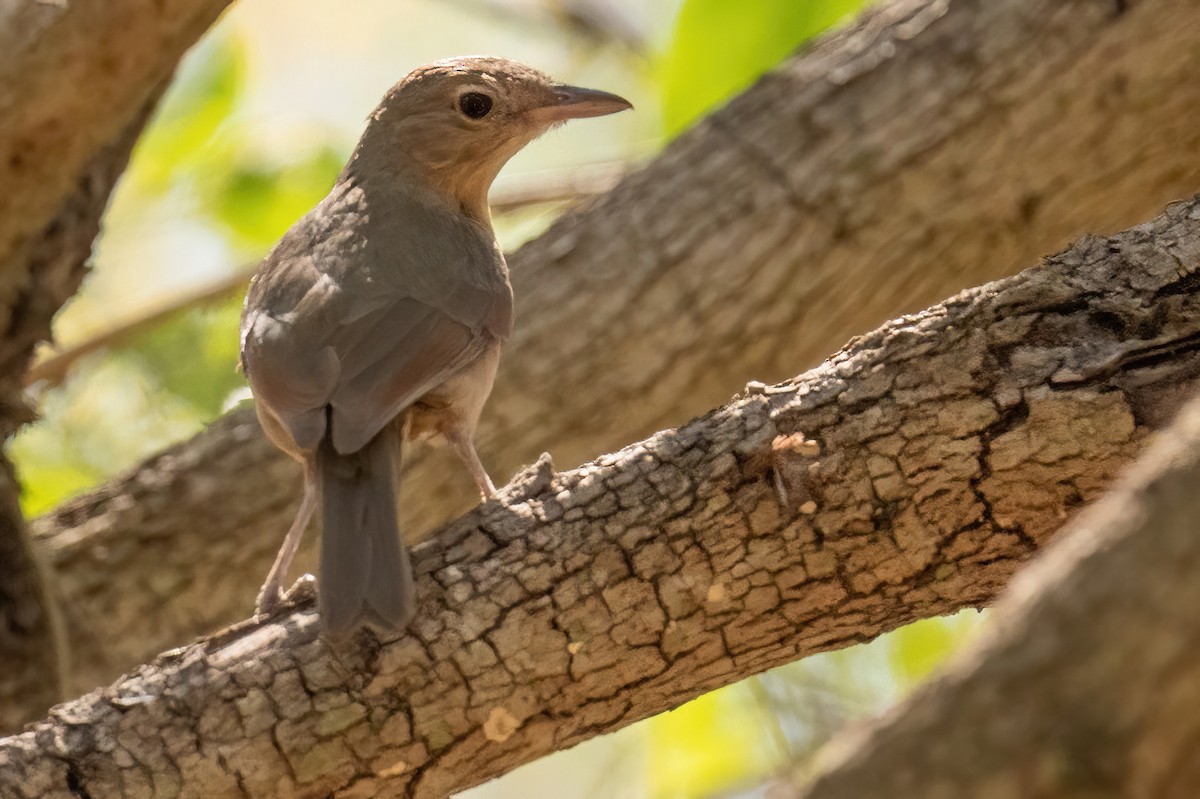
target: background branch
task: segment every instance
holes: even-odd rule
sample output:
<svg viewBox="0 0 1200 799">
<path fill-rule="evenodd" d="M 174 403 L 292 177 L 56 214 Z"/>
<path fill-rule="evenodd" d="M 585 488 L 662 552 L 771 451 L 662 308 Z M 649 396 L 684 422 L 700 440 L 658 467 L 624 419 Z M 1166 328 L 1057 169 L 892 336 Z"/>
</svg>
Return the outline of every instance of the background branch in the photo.
<svg viewBox="0 0 1200 799">
<path fill-rule="evenodd" d="M 7 667 L 0 671 L 0 730 L 11 729 L 41 712 L 40 704 L 56 702 L 70 695 L 67 635 L 52 583 L 53 577 L 29 536 L 18 500 L 20 488 L 7 454 L 0 454 L 0 631 L 0 661 Z M 49 325 L 55 311 L 77 288 L 108 197 L 158 96 L 153 96 L 117 142 L 101 151 L 87 168 L 74 193 L 66 199 L 59 214 L 43 234 L 26 249 L 25 258 L 30 280 L 14 302 L 23 320 L 8 331 L 0 347 L 6 360 L 0 363 L 0 395 L 9 397 L 7 406 L 0 402 L 0 433 L 6 440 L 29 416 L 14 386 L 38 341 L 49 335 Z"/>
<path fill-rule="evenodd" d="M 353 647 L 334 652 L 319 640 L 310 598 L 280 618 L 248 624 L 167 655 L 118 683 L 53 711 L 51 718 L 0 744 L 0 789 L 16 797 L 89 795 L 272 796 L 445 796 L 544 755 L 670 708 L 713 688 L 808 654 L 861 642 L 910 621 L 987 603 L 1023 558 L 1040 546 L 1072 507 L 1099 494 L 1117 469 L 1137 452 L 1147 429 L 1170 417 L 1200 368 L 1200 199 L 1110 240 L 1090 239 L 1019 276 L 975 289 L 858 339 L 823 365 L 782 386 L 762 387 L 680 429 L 664 432 L 571 472 L 555 474 L 546 458 L 490 502 L 452 524 L 415 553 L 421 609 L 410 636 L 382 641 L 364 632 Z"/>
<path fill-rule="evenodd" d="M 0 114 L 5 123 L 0 133 L 0 181 L 7 189 L 0 197 L 0 277 L 12 283 L 20 260 L 10 261 L 22 248 L 48 228 L 96 155 L 118 139 L 174 71 L 177 61 L 224 9 L 229 0 L 79 0 L 69 3 L 7 3 L 0 14 Z"/>
</svg>

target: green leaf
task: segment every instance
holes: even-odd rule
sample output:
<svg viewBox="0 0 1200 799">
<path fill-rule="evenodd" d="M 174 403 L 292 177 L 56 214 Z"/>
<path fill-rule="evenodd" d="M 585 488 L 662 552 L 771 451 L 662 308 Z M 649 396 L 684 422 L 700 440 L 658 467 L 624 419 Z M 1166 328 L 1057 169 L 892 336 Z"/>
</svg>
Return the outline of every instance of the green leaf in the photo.
<svg viewBox="0 0 1200 799">
<path fill-rule="evenodd" d="M 243 44 L 236 38 L 225 36 L 209 38 L 187 57 L 145 133 L 140 139 L 132 157 L 129 174 L 143 190 L 163 191 L 181 173 L 190 173 L 202 168 L 210 159 L 209 149 L 217 133 L 237 106 L 245 86 L 245 56 Z"/>
<path fill-rule="evenodd" d="M 295 221 L 314 206 L 330 190 L 345 160 L 345 153 L 326 143 L 315 148 L 296 161 L 284 163 L 266 163 L 259 161 L 236 161 L 232 167 L 214 172 L 201 181 L 200 194 L 209 213 L 224 226 L 234 239 L 234 243 L 259 254 L 280 238 Z"/>
<path fill-rule="evenodd" d="M 729 0 L 685 0 L 677 19 L 671 42 L 663 60 L 660 84 L 663 94 L 664 126 L 669 137 L 677 134 L 715 106 L 741 91 L 805 42 L 867 5 L 867 0 L 758 0 L 746 3 L 736 3 Z"/>
<path fill-rule="evenodd" d="M 923 680 L 936 668 L 965 644 L 979 625 L 979 613 L 972 611 L 963 611 L 951 617 L 926 619 L 908 625 L 893 632 L 890 637 L 889 660 L 895 679 L 905 687 L 909 687 Z"/>
<path fill-rule="evenodd" d="M 770 734 L 770 727 L 776 720 L 762 718 L 764 712 L 745 685 L 738 684 L 711 692 L 667 713 L 658 715 L 649 721 L 652 752 L 648 760 L 649 795 L 658 799 L 685 799 L 707 797 L 767 773 L 778 765 L 776 755 L 780 754 Z"/>
</svg>

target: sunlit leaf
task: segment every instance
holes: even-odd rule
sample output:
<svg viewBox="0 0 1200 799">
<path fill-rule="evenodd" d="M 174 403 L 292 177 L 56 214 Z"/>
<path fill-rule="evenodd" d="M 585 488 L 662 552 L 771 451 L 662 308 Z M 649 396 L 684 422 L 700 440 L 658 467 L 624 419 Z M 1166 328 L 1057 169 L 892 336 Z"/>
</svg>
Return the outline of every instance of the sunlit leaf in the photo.
<svg viewBox="0 0 1200 799">
<path fill-rule="evenodd" d="M 245 49 L 239 39 L 229 36 L 207 38 L 185 59 L 176 78 L 143 136 L 139 140 L 131 161 L 129 176 L 145 189 L 155 191 L 163 190 L 180 172 L 193 170 L 209 162 L 208 148 L 220 128 L 237 106 L 245 84 Z"/>
<path fill-rule="evenodd" d="M 259 162 L 236 164 L 230 169 L 209 175 L 202 181 L 201 194 L 211 215 L 225 226 L 238 244 L 257 253 L 274 243 L 301 216 L 313 207 L 330 189 L 345 160 L 345 154 L 331 146 L 319 146 L 297 161 L 281 164 L 272 164 Z"/>
<path fill-rule="evenodd" d="M 951 617 L 926 619 L 908 625 L 893 632 L 889 638 L 890 642 L 889 660 L 895 679 L 904 686 L 910 686 L 924 679 L 937 667 L 964 645 L 978 627 L 979 614 L 973 611 L 965 611 Z"/>
<path fill-rule="evenodd" d="M 650 789 L 647 795 L 661 799 L 686 799 L 707 797 L 767 773 L 777 764 L 780 753 L 771 736 L 764 711 L 745 685 L 734 685 L 702 696 L 673 711 L 655 717 L 650 722 L 652 749 L 648 762 Z"/>
<path fill-rule="evenodd" d="M 735 95 L 805 42 L 867 5 L 869 0 L 758 0 L 742 3 L 725 0 L 685 0 L 679 14 L 671 41 L 663 60 L 660 84 L 663 98 L 664 123 L 668 136 L 678 133 L 716 105 Z"/>
</svg>

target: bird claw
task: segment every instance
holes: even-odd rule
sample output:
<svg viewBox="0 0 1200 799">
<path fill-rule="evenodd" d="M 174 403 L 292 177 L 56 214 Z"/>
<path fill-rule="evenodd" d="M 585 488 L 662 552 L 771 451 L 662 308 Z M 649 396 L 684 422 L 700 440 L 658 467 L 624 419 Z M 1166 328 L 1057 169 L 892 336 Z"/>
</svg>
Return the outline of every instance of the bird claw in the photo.
<svg viewBox="0 0 1200 799">
<path fill-rule="evenodd" d="M 535 462 L 525 467 L 510 479 L 504 490 L 511 496 L 520 497 L 531 499 L 537 497 L 550 489 L 556 476 L 555 468 L 549 453 L 542 453 Z"/>
<path fill-rule="evenodd" d="M 262 588 L 256 598 L 256 616 L 270 616 L 277 610 L 282 603 L 283 599 L 282 593 L 277 585 L 269 585 Z"/>
<path fill-rule="evenodd" d="M 293 604 L 305 600 L 315 598 L 317 589 L 317 581 L 315 576 L 309 573 L 305 573 L 300 576 L 287 591 L 283 598 L 286 603 Z"/>
<path fill-rule="evenodd" d="M 314 597 L 316 592 L 316 578 L 310 574 L 302 574 L 286 592 L 281 591 L 278 585 L 272 584 L 264 585 L 256 599 L 256 616 L 270 616 L 286 605 L 293 605 L 302 600 Z"/>
</svg>

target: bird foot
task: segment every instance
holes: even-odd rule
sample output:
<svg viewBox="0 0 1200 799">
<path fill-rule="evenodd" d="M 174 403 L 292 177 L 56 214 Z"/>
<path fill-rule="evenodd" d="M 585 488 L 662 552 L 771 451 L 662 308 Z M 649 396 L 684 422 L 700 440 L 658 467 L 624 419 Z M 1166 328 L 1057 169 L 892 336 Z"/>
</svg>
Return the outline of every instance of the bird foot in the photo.
<svg viewBox="0 0 1200 799">
<path fill-rule="evenodd" d="M 302 574 L 286 592 L 281 591 L 277 584 L 270 582 L 262 587 L 256 599 L 256 616 L 270 616 L 286 605 L 293 605 L 303 600 L 315 597 L 316 591 L 316 578 L 310 574 Z"/>
<path fill-rule="evenodd" d="M 315 576 L 310 573 L 305 573 L 300 576 L 287 591 L 283 599 L 288 604 L 294 604 L 306 600 L 315 598 L 317 590 L 317 581 Z"/>
<path fill-rule="evenodd" d="M 269 583 L 263 586 L 256 598 L 256 616 L 270 616 L 279 608 L 283 601 L 283 595 L 278 585 L 273 583 Z"/>
<path fill-rule="evenodd" d="M 536 498 L 550 489 L 556 476 L 554 466 L 549 453 L 542 453 L 534 463 L 525 467 L 511 478 L 505 488 L 506 492 L 513 496 L 531 499 Z"/>
</svg>

